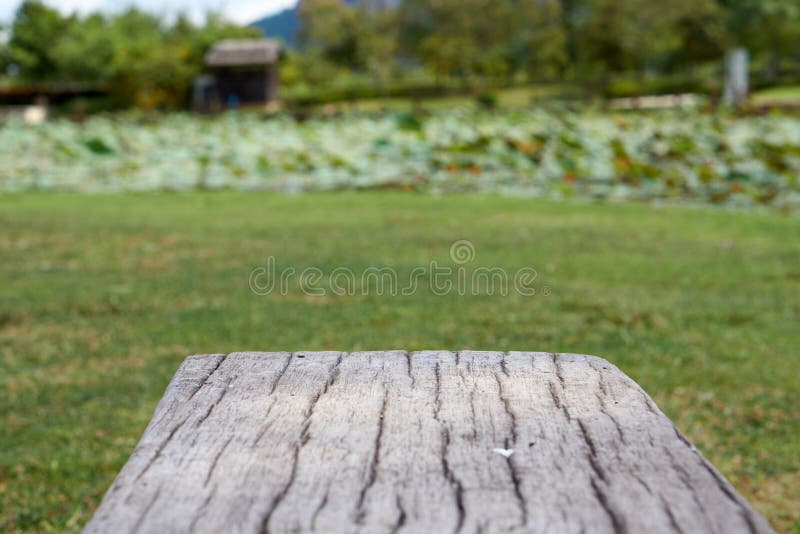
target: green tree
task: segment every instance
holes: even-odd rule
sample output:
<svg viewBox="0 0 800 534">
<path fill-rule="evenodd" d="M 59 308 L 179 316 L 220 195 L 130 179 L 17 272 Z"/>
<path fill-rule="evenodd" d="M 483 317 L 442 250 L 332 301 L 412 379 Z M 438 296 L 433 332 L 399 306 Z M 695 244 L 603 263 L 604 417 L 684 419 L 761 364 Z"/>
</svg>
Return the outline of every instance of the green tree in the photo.
<svg viewBox="0 0 800 534">
<path fill-rule="evenodd" d="M 377 0 L 362 2 L 358 5 L 349 5 L 337 0 L 305 0 L 301 5 L 301 41 L 307 59 L 320 67 L 319 62 L 324 61 L 360 73 L 370 75 L 376 85 L 382 86 L 396 73 L 398 46 L 397 17 L 396 10 Z"/>
<path fill-rule="evenodd" d="M 185 43 L 171 38 L 163 31 L 158 18 L 154 16 L 135 9 L 130 9 L 112 20 L 110 28 L 115 40 L 111 57 L 106 76 L 107 85 L 115 102 L 122 106 L 132 105 L 145 108 L 173 107 L 178 105 L 186 99 L 182 91 L 187 90 L 192 74 L 185 60 L 188 54 Z"/>
<path fill-rule="evenodd" d="M 22 77 L 28 82 L 67 83 L 79 82 L 106 89 L 115 104 L 122 107 L 168 108 L 186 106 L 193 78 L 203 69 L 203 55 L 213 43 L 224 37 L 257 37 L 258 29 L 235 26 L 216 13 L 207 14 L 205 24 L 196 25 L 181 15 L 171 26 L 156 16 L 133 8 L 112 17 L 95 14 L 82 18 L 75 15 L 66 17 L 37 0 L 26 0 L 19 9 L 13 23 L 7 61 L 20 65 Z"/>
<path fill-rule="evenodd" d="M 430 70 L 443 77 L 457 77 L 466 85 L 471 84 L 477 76 L 506 77 L 511 73 L 509 37 L 514 33 L 508 30 L 513 12 L 509 1 L 499 0 L 488 2 L 481 0 L 409 0 L 402 3 L 401 14 L 404 35 L 402 40 L 407 54 L 416 58 Z"/>
<path fill-rule="evenodd" d="M 778 63 L 782 57 L 797 56 L 800 52 L 800 4 L 795 0 L 728 0 L 726 3 L 731 11 L 730 24 L 732 40 L 736 44 L 748 47 L 754 55 L 767 58 L 767 75 L 774 78 L 778 73 Z"/>
<path fill-rule="evenodd" d="M 18 9 L 12 27 L 12 34 L 9 44 L 9 50 L 12 62 L 19 66 L 21 77 L 33 81 L 49 81 L 59 79 L 60 75 L 57 56 L 62 35 L 70 30 L 70 26 L 75 22 L 74 17 L 64 17 L 55 9 L 48 7 L 38 0 L 25 0 Z"/>
<path fill-rule="evenodd" d="M 365 67 L 359 49 L 359 39 L 364 21 L 360 10 L 345 4 L 339 0 L 305 0 L 301 3 L 300 14 L 302 22 L 300 40 L 306 48 L 320 51 L 325 58 L 337 64 L 356 69 Z"/>
<path fill-rule="evenodd" d="M 716 61 L 723 57 L 730 44 L 727 23 L 730 15 L 727 9 L 714 0 L 691 0 L 691 5 L 685 5 L 675 22 L 675 30 L 680 39 L 679 48 L 673 55 L 674 62 L 693 69 L 695 65 L 705 62 Z"/>
<path fill-rule="evenodd" d="M 388 83 L 390 79 L 398 74 L 399 32 L 399 22 L 397 9 L 385 5 L 382 0 L 367 0 L 362 5 L 361 18 L 363 22 L 359 27 L 358 46 L 358 52 L 361 62 L 377 84 L 383 86 Z"/>
<path fill-rule="evenodd" d="M 56 66 L 59 81 L 98 83 L 104 83 L 109 63 L 112 59 L 115 44 L 113 35 L 107 19 L 99 14 L 95 14 L 83 19 L 72 17 L 58 38 L 57 45 L 53 47 L 52 56 Z"/>
<path fill-rule="evenodd" d="M 568 39 L 567 28 L 564 24 L 564 4 L 557 0 L 533 0 L 515 4 L 515 9 L 509 16 L 510 29 L 508 46 L 510 51 L 513 71 L 522 71 L 532 79 L 552 78 L 563 74 L 569 63 L 567 43 Z"/>
<path fill-rule="evenodd" d="M 135 106 L 147 108 L 171 108 L 185 106 L 188 102 L 192 80 L 203 68 L 202 60 L 205 53 L 213 43 L 223 38 L 254 37 L 259 33 L 253 28 L 243 28 L 230 24 L 217 14 L 209 13 L 204 26 L 196 26 L 184 17 L 179 17 L 173 26 L 164 26 L 158 17 L 135 9 L 131 9 L 111 19 L 110 30 L 115 40 L 106 76 L 106 83 L 116 103 L 121 106 Z"/>
<path fill-rule="evenodd" d="M 10 35 L 10 30 L 5 24 L 0 24 L 0 82 L 4 79 L 10 66 L 12 61 L 10 49 L 7 42 Z"/>
</svg>

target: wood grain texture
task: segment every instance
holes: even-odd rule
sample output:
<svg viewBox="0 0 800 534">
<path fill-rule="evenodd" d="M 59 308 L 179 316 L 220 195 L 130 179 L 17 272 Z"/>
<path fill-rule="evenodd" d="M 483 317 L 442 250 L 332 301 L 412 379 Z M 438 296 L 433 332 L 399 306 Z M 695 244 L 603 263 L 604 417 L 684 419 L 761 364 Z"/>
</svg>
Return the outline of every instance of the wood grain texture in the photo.
<svg viewBox="0 0 800 534">
<path fill-rule="evenodd" d="M 770 527 L 673 425 L 639 386 L 606 360 L 582 355 L 510 352 L 392 352 L 362 353 L 240 353 L 189 357 L 176 373 L 141 440 L 86 529 L 87 533 L 153 532 L 551 532 L 771 532 Z M 514 450 L 509 458 L 494 449 Z"/>
</svg>

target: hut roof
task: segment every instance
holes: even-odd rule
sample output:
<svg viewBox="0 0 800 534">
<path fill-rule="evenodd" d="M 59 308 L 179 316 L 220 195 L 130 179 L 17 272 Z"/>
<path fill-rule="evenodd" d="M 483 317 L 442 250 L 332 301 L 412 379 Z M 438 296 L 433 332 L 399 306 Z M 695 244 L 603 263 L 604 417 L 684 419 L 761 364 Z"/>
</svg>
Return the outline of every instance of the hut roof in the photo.
<svg viewBox="0 0 800 534">
<path fill-rule="evenodd" d="M 270 64 L 276 63 L 279 58 L 281 50 L 281 45 L 279 41 L 272 39 L 239 39 L 237 40 L 223 40 L 214 45 L 205 57 L 205 65 L 213 67 Z"/>
</svg>

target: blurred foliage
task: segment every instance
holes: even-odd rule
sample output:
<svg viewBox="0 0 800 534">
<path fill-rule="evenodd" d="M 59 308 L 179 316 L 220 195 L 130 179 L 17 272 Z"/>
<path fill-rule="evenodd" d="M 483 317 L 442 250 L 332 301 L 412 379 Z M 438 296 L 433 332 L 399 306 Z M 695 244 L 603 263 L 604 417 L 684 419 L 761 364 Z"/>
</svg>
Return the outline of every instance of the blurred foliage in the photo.
<svg viewBox="0 0 800 534">
<path fill-rule="evenodd" d="M 121 114 L 90 118 L 82 123 L 58 119 L 36 129 L 12 120 L 0 132 L 0 191 L 39 190 L 99 191 L 222 188 L 300 191 L 380 188 L 396 188 L 440 193 L 495 192 L 518 196 L 571 197 L 611 201 L 626 200 L 705 203 L 741 208 L 761 206 L 800 214 L 800 119 L 790 115 L 748 116 L 708 115 L 694 109 L 652 112 L 574 112 L 561 109 L 506 109 L 498 106 L 499 95 L 486 92 L 469 107 L 451 107 L 443 111 L 392 113 L 342 113 L 304 116 L 302 122 L 282 113 L 266 119 L 251 112 L 231 113 L 211 119 L 187 114 Z"/>
<path fill-rule="evenodd" d="M 603 90 L 603 94 L 607 97 L 612 98 L 627 97 L 643 95 L 661 95 L 685 93 L 708 94 L 720 94 L 722 90 L 722 80 L 706 77 L 688 77 L 684 75 L 669 75 L 643 78 L 627 75 L 619 75 L 609 80 Z"/>
<path fill-rule="evenodd" d="M 606 92 L 614 73 L 635 73 L 639 79 L 668 76 L 674 87 L 676 79 L 684 81 L 677 90 L 704 89 L 715 83 L 711 78 L 719 78 L 718 69 L 698 79 L 697 68 L 714 61 L 719 66 L 726 51 L 735 46 L 748 47 L 768 78 L 777 82 L 782 60 L 791 61 L 790 71 L 800 71 L 800 5 L 794 0 L 670 0 L 655 3 L 645 0 L 543 0 L 520 2 L 513 0 L 406 0 L 398 2 L 370 1 L 347 3 L 336 0 L 305 0 L 301 14 L 305 30 L 302 36 L 307 55 L 312 53 L 320 66 L 325 63 L 369 74 L 379 81 L 385 80 L 387 73 L 401 74 L 415 68 L 442 86 L 455 80 L 466 88 L 508 84 L 512 82 L 564 79 L 586 82 L 593 91 Z"/>
<path fill-rule="evenodd" d="M 489 91 L 484 91 L 477 95 L 476 102 L 481 106 L 487 109 L 492 109 L 497 107 L 498 103 L 498 96 L 495 92 Z"/>
<path fill-rule="evenodd" d="M 135 9 L 129 9 L 117 15 L 66 16 L 37 0 L 26 0 L 20 7 L 11 27 L 11 37 L 2 56 L 6 66 L 13 64 L 23 82 L 46 84 L 71 83 L 107 89 L 113 105 L 120 107 L 138 106 L 147 109 L 174 108 L 187 105 L 193 78 L 201 71 L 203 55 L 214 42 L 227 37 L 251 37 L 259 35 L 254 28 L 243 28 L 230 23 L 219 15 L 210 12 L 201 26 L 182 16 L 169 25 L 157 16 Z"/>
<path fill-rule="evenodd" d="M 755 86 L 761 87 L 800 80 L 800 4 L 793 0 L 625 0 L 361 0 L 303 0 L 298 11 L 301 23 L 300 49 L 290 51 L 280 67 L 285 97 L 294 102 L 313 103 L 368 97 L 444 93 L 455 90 L 476 95 L 495 87 L 565 79 L 583 86 L 587 93 L 605 95 L 665 92 L 652 84 L 661 84 L 676 92 L 713 91 L 720 82 L 721 60 L 730 48 L 743 45 L 752 52 Z M 168 23 L 157 16 L 133 9 L 113 15 L 66 16 L 36 0 L 24 0 L 9 30 L 9 43 L 0 46 L 0 67 L 20 82 L 38 84 L 88 84 L 108 91 L 110 104 L 117 107 L 185 108 L 192 79 L 203 69 L 202 57 L 211 44 L 222 38 L 256 36 L 259 30 L 237 26 L 212 12 L 201 25 L 182 17 Z"/>
</svg>

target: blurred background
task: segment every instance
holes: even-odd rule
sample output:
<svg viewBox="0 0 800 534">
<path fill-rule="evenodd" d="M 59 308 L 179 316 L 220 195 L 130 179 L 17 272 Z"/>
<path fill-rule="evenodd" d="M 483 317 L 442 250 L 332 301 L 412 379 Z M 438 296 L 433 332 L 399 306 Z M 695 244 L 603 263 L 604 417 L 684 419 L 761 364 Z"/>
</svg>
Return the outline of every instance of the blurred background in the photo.
<svg viewBox="0 0 800 534">
<path fill-rule="evenodd" d="M 661 94 L 702 93 L 717 101 L 724 91 L 723 56 L 738 46 L 750 51 L 751 86 L 756 89 L 800 84 L 798 5 L 790 0 L 673 0 L 656 4 L 638 0 L 622 3 L 605 0 L 477 0 L 473 1 L 385 0 L 305 0 L 293 7 L 290 1 L 205 3 L 141 1 L 129 4 L 92 0 L 47 3 L 4 1 L 0 10 L 3 23 L 0 57 L 2 97 L 7 104 L 37 95 L 51 100 L 63 111 L 114 109 L 136 106 L 146 109 L 185 109 L 190 106 L 193 80 L 204 72 L 203 55 L 222 38 L 271 37 L 284 43 L 280 67 L 281 99 L 285 106 L 374 98 L 467 95 L 483 91 L 486 104 L 505 95 L 491 93 L 499 89 L 519 88 L 516 103 L 528 104 L 531 98 L 590 99 Z M 786 96 L 786 90 L 765 93 Z"/>
<path fill-rule="evenodd" d="M 350 0 L 188 2 L 0 1 L 0 531 L 79 531 L 132 451 L 176 367 L 187 354 L 261 350 L 487 349 L 587 353 L 608 358 L 643 386 L 677 425 L 779 531 L 800 531 L 800 359 L 800 5 L 794 0 Z M 249 285 L 251 274 L 273 257 L 278 270 L 391 268 L 401 281 L 433 261 L 456 268 L 450 245 L 466 239 L 475 250 L 467 268 L 535 269 L 534 294 L 434 294 L 427 274 L 416 293 L 392 296 L 364 288 L 350 295 L 311 294 L 295 283 L 284 293 L 257 294 Z"/>
</svg>

